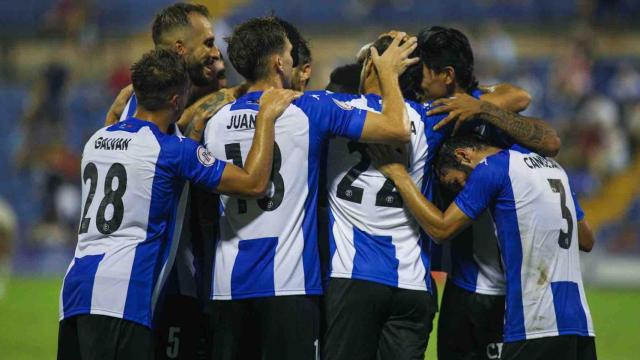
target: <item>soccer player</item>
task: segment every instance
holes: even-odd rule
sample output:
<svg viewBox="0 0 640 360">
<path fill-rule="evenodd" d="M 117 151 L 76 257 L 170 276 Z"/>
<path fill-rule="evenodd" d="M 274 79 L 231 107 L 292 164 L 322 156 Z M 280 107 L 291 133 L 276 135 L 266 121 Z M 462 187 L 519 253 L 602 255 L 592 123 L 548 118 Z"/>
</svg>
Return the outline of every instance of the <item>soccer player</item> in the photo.
<svg viewBox="0 0 640 360">
<path fill-rule="evenodd" d="M 503 325 L 505 288 L 503 271 L 490 213 L 485 212 L 468 228 L 461 232 L 455 240 L 448 244 L 451 265 L 443 295 L 438 326 L 438 357 L 444 360 L 469 358 L 498 359 Z M 474 59 L 472 49 L 466 36 L 459 30 L 437 26 L 423 29 L 418 36 L 423 66 L 423 77 L 422 88 L 427 99 L 455 102 L 485 93 L 485 97 L 494 96 L 493 103 L 506 110 L 517 112 L 525 109 L 531 100 L 525 91 L 510 91 L 512 95 L 508 95 L 509 88 L 502 85 L 491 87 L 479 87 L 474 75 Z M 525 117 L 497 117 L 480 122 L 470 116 L 462 116 L 459 108 L 443 106 L 442 102 L 436 101 L 429 114 L 449 113 L 440 126 L 457 120 L 455 132 L 462 134 L 471 132 L 478 133 L 494 142 L 509 146 L 515 142 L 544 155 L 552 156 L 558 153 L 560 141 L 554 129 L 542 120 Z M 444 209 L 453 199 L 453 195 L 436 185 L 436 203 Z M 432 255 L 435 268 L 441 266 L 440 247 L 434 247 Z"/>
<path fill-rule="evenodd" d="M 215 159 L 212 154 L 192 140 L 177 136 L 175 123 L 184 109 L 189 87 L 188 67 L 176 53 L 164 50 L 155 50 L 144 55 L 132 68 L 132 80 L 137 99 L 137 109 L 133 117 L 97 131 L 85 145 L 82 162 L 83 192 L 84 202 L 76 252 L 65 277 L 60 297 L 60 321 L 58 359 L 153 359 L 153 342 L 150 328 L 156 302 L 174 258 L 186 197 L 183 188 L 186 180 L 220 193 L 235 194 L 256 198 L 264 194 L 272 164 L 275 120 L 297 95 L 291 91 L 275 90 L 264 92 L 256 121 L 255 138 L 244 169 Z"/>
<path fill-rule="evenodd" d="M 382 147 L 370 148 L 370 154 L 378 164 L 379 170 L 394 181 L 408 209 L 423 229 L 437 242 L 444 241 L 465 228 L 488 208 L 495 222 L 501 257 L 505 267 L 506 283 L 506 305 L 501 359 L 596 359 L 593 327 L 582 283 L 579 261 L 579 243 L 592 246 L 593 236 L 576 199 L 571 191 L 566 173 L 554 159 L 544 157 L 516 145 L 506 149 L 493 146 L 471 135 L 446 140 L 439 152 L 436 168 L 441 181 L 446 185 L 462 189 L 444 213 L 423 197 L 402 164 L 389 158 L 390 151 Z M 483 103 L 480 112 L 473 113 L 484 118 L 508 115 L 490 104 Z"/>
<path fill-rule="evenodd" d="M 396 38 L 381 57 L 373 50 L 372 60 L 380 76 L 383 102 L 382 113 L 376 113 L 355 109 L 342 101 L 343 96 L 323 92 L 308 92 L 289 107 L 278 121 L 271 183 L 268 196 L 255 202 L 222 196 L 219 237 L 216 249 L 211 307 L 213 331 L 213 359 L 261 358 L 266 359 L 314 359 L 318 353 L 318 297 L 322 292 L 318 255 L 316 215 L 319 163 L 323 143 L 330 136 L 348 137 L 354 140 L 403 143 L 410 140 L 409 124 L 398 82 L 398 75 L 418 60 L 407 57 L 415 48 L 415 37 L 399 46 L 400 38 Z M 248 93 L 220 110 L 208 123 L 205 132 L 205 143 L 211 152 L 240 166 L 244 163 L 254 129 L 254 118 L 260 91 L 270 87 L 286 88 L 291 86 L 293 60 L 291 54 L 292 46 L 280 24 L 272 18 L 254 18 L 236 27 L 229 40 L 229 60 L 249 84 Z"/>
<path fill-rule="evenodd" d="M 420 237 L 420 228 L 404 209 L 400 196 L 394 189 L 394 185 L 371 165 L 363 144 L 343 139 L 337 139 L 330 142 L 328 157 L 328 191 L 330 203 L 331 265 L 329 287 L 326 294 L 328 332 L 324 346 L 324 356 L 331 359 L 414 358 L 424 354 L 437 304 L 430 278 L 430 244 Z M 417 103 L 409 101 L 405 104 L 411 121 L 411 142 L 408 159 L 413 178 L 426 196 L 431 198 L 433 181 L 431 166 L 440 143 L 451 133 L 451 127 L 434 132 L 433 128 L 445 115 L 427 116 L 428 109 Z M 368 94 L 348 102 L 350 106 L 375 111 L 380 111 L 378 80 L 369 56 L 365 56 L 360 83 L 360 92 Z M 421 95 L 422 65 L 416 64 L 405 71 L 399 81 L 405 99 L 416 100 Z M 384 34 L 372 44 L 382 55 L 393 38 Z M 341 80 L 352 78 L 354 69 L 360 68 L 340 68 Z M 489 94 L 482 97 L 503 104 L 503 95 Z M 339 81 L 329 86 L 344 86 Z"/>
</svg>

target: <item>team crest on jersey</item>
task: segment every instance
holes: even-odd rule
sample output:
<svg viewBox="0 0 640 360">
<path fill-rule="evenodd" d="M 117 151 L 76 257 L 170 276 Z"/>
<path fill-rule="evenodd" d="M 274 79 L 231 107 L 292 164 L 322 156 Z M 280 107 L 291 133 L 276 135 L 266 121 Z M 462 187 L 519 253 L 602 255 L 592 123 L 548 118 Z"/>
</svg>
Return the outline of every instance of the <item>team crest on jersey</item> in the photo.
<svg viewBox="0 0 640 360">
<path fill-rule="evenodd" d="M 215 161 L 215 159 L 212 153 L 202 146 L 199 146 L 197 150 L 197 155 L 199 162 L 208 167 L 213 165 Z"/>
<path fill-rule="evenodd" d="M 332 98 L 333 102 L 339 107 L 343 109 L 348 111 L 353 110 L 353 106 L 350 105 L 342 101 L 337 100 L 334 98 Z"/>
</svg>

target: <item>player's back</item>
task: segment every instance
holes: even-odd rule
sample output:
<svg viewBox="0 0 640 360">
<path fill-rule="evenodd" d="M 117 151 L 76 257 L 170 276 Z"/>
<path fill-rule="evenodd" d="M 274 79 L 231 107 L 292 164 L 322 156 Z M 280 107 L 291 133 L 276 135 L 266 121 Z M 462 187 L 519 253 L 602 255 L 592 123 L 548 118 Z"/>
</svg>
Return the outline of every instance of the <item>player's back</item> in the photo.
<svg viewBox="0 0 640 360">
<path fill-rule="evenodd" d="M 184 181 L 175 177 L 175 149 L 181 140 L 177 136 L 163 134 L 155 124 L 133 118 L 129 119 L 97 131 L 85 145 L 82 161 L 82 195 L 84 200 L 75 255 L 64 280 L 60 313 L 62 318 L 84 313 L 99 314 L 124 318 L 149 326 L 153 308 L 166 273 L 166 264 L 172 262 L 177 241 L 173 239 L 176 219 L 182 215 L 185 206 L 177 206 L 179 201 L 183 203 L 187 198 L 181 197 Z"/>
<path fill-rule="evenodd" d="M 428 243 L 424 246 L 419 227 L 412 216 L 404 209 L 403 202 L 393 183 L 377 170 L 366 153 L 366 145 L 345 139 L 335 139 L 330 142 L 327 159 L 327 187 L 330 209 L 330 277 L 349 278 L 372 281 L 395 287 L 418 290 L 430 289 Z M 406 147 L 408 169 L 413 180 L 426 196 L 430 196 L 432 177 L 431 165 L 438 147 L 446 136 L 446 131 L 436 132 L 431 129 L 443 116 L 427 117 L 425 106 L 407 101 L 406 106 L 411 124 L 411 141 Z M 381 112 L 380 96 L 367 95 L 348 102 L 354 107 Z"/>
<path fill-rule="evenodd" d="M 492 209 L 497 229 L 497 233 L 506 270 L 507 292 L 507 309 L 505 323 L 505 341 L 515 341 L 543 337 L 572 334 L 584 336 L 594 336 L 593 327 L 584 291 L 580 271 L 577 220 L 583 217 L 571 192 L 567 175 L 557 162 L 516 146 L 485 159 L 478 167 L 488 167 L 479 171 L 491 170 L 504 183 Z"/>
<path fill-rule="evenodd" d="M 361 132 L 366 112 L 351 108 L 339 100 L 341 96 L 318 92 L 309 92 L 291 104 L 276 122 L 273 164 L 270 187 L 265 197 L 258 200 L 246 200 L 221 196 L 219 232 L 215 258 L 212 298 L 216 300 L 250 298 L 255 297 L 322 293 L 318 253 L 316 213 L 318 190 L 318 175 L 323 144 L 330 134 L 358 138 Z M 205 134 L 205 141 L 209 150 L 217 157 L 242 166 L 250 149 L 255 128 L 260 92 L 251 92 L 224 107 L 209 121 Z M 336 121 L 340 116 L 344 116 L 343 121 Z"/>
</svg>

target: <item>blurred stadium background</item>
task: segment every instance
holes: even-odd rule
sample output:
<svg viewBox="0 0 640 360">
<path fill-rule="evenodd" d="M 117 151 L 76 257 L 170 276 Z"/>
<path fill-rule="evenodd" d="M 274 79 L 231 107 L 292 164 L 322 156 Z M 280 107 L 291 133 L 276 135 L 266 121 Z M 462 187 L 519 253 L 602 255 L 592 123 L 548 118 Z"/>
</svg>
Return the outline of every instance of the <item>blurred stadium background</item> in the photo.
<svg viewBox="0 0 640 360">
<path fill-rule="evenodd" d="M 638 359 L 640 328 L 640 27 L 640 0 L 325 0 L 316 2 L 299 0 L 201 0 L 213 13 L 218 46 L 225 50 L 224 38 L 235 24 L 249 17 L 273 13 L 296 24 L 311 41 L 313 64 L 312 89 L 323 88 L 333 67 L 352 62 L 358 49 L 382 31 L 392 28 L 413 32 L 425 26 L 444 24 L 461 28 L 470 36 L 476 56 L 476 73 L 482 84 L 509 81 L 527 89 L 534 100 L 527 112 L 548 119 L 562 134 L 563 145 L 559 159 L 570 174 L 573 189 L 579 193 L 591 225 L 597 229 L 597 244 L 592 254 L 581 254 L 601 359 Z M 84 142 L 103 122 L 105 113 L 118 91 L 129 82 L 128 68 L 132 62 L 151 46 L 150 25 L 155 11 L 173 2 L 169 0 L 0 0 L 0 135 L 0 285 L 0 359 L 52 359 L 56 349 L 58 292 L 61 278 L 72 255 L 80 206 L 79 159 Z M 435 342 L 430 343 L 427 359 L 434 359 Z M 237 84 L 239 77 L 229 74 L 230 84 Z"/>
</svg>

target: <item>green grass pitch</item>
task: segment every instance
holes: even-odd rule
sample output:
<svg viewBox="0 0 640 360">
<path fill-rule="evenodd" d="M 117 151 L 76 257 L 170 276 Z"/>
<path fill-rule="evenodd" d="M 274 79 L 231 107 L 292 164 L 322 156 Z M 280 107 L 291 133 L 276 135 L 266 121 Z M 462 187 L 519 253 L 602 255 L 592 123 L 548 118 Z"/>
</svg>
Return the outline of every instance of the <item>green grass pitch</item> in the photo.
<svg viewBox="0 0 640 360">
<path fill-rule="evenodd" d="M 48 359 L 55 358 L 57 342 L 58 306 L 60 279 L 26 278 L 13 278 L 10 283 L 5 297 L 0 300 L 0 358 L 13 360 Z M 640 290 L 610 290 L 590 288 L 586 291 L 595 325 L 598 355 L 600 359 L 613 360 L 640 359 Z M 435 336 L 432 337 L 425 359 L 435 359 Z"/>
</svg>

